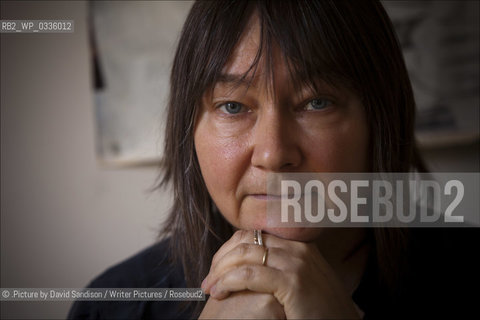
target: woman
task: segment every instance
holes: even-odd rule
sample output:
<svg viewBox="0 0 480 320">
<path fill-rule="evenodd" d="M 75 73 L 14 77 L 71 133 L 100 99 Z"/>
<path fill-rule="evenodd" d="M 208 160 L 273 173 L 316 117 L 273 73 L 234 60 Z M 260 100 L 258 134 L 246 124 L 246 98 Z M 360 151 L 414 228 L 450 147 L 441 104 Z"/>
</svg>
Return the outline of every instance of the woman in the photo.
<svg viewBox="0 0 480 320">
<path fill-rule="evenodd" d="M 165 169 L 161 185 L 173 184 L 174 204 L 164 231 L 165 240 L 106 272 L 92 283 L 92 287 L 202 287 L 210 296 L 206 302 L 177 304 L 172 302 L 108 302 L 75 304 L 69 317 L 174 318 L 262 318 L 312 319 L 405 318 L 415 309 L 418 314 L 437 314 L 432 308 L 437 303 L 436 282 L 423 275 L 438 276 L 419 259 L 434 242 L 421 246 L 424 237 L 432 241 L 439 238 L 438 232 L 425 231 L 414 234 L 402 229 L 269 228 L 266 222 L 266 202 L 273 197 L 266 192 L 266 174 L 279 172 L 405 172 L 424 169 L 414 142 L 414 103 L 412 91 L 401 53 L 389 20 L 379 1 L 198 1 L 193 6 L 184 26 L 172 69 L 165 151 Z M 254 230 L 263 230 L 263 247 L 254 244 Z M 437 254 L 424 254 L 432 264 Z M 421 301 L 414 300 L 424 293 L 430 295 Z M 439 257 L 450 253 L 438 248 Z"/>
</svg>

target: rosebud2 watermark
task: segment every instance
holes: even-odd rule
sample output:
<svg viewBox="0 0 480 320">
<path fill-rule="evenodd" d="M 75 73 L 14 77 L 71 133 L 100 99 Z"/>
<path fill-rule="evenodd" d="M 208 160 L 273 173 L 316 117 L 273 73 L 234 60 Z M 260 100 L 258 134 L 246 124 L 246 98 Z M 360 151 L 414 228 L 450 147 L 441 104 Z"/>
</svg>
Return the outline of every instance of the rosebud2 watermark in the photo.
<svg viewBox="0 0 480 320">
<path fill-rule="evenodd" d="M 269 227 L 434 227 L 480 227 L 480 210 L 478 192 L 480 190 L 479 173 L 434 173 L 430 174 L 406 173 L 271 173 L 267 179 L 267 192 L 268 196 L 267 211 L 267 223 Z"/>
</svg>

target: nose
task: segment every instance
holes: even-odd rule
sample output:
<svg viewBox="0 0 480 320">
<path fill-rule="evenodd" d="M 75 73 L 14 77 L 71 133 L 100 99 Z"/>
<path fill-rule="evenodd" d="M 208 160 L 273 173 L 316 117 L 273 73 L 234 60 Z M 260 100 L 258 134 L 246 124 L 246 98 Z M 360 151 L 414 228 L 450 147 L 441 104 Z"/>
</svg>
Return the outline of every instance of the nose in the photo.
<svg viewBox="0 0 480 320">
<path fill-rule="evenodd" d="M 300 166 L 302 159 L 302 155 L 299 142 L 300 134 L 295 128 L 294 121 L 290 115 L 282 113 L 280 109 L 266 111 L 261 114 L 257 120 L 253 137 L 253 150 L 251 162 L 253 166 L 267 171 L 278 172 L 292 170 Z"/>
</svg>

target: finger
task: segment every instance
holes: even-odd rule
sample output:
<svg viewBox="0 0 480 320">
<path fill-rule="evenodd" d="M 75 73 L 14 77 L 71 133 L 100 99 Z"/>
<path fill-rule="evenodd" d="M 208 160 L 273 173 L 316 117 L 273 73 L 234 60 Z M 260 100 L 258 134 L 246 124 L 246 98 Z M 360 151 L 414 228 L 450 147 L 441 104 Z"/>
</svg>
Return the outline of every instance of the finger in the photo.
<svg viewBox="0 0 480 320">
<path fill-rule="evenodd" d="M 237 230 L 231 238 L 226 242 L 222 246 L 215 254 L 212 261 L 212 266 L 216 264 L 225 254 L 234 249 L 237 245 L 241 243 L 254 244 L 254 238 L 252 230 Z M 295 249 L 295 247 L 303 245 L 303 243 L 289 240 L 282 239 L 270 234 L 262 234 L 263 243 L 265 247 L 272 248 L 281 248 L 293 250 Z"/>
<path fill-rule="evenodd" d="M 292 263 L 292 259 L 296 259 L 289 252 L 281 248 L 271 247 L 273 248 L 262 247 L 257 245 L 241 243 L 232 250 L 225 254 L 216 264 L 212 266 L 209 273 L 202 284 L 202 288 L 207 294 L 210 289 L 223 274 L 229 270 L 244 264 L 255 264 L 262 265 L 265 257 L 265 263 L 263 265 L 280 270 L 286 269 L 288 265 Z"/>
<path fill-rule="evenodd" d="M 249 244 L 254 244 L 254 237 L 253 230 L 237 230 L 229 240 L 223 244 L 213 257 L 212 264 L 213 265 L 219 260 L 227 253 L 235 248 L 238 244 L 242 243 Z M 267 244 L 267 239 L 265 234 L 262 234 L 262 238 L 265 246 Z M 273 244 L 271 240 L 268 245 L 272 246 Z"/>
<path fill-rule="evenodd" d="M 278 297 L 282 298 L 281 289 L 283 287 L 289 287 L 284 285 L 285 279 L 285 274 L 281 271 L 259 265 L 242 265 L 240 268 L 233 269 L 222 276 L 212 288 L 210 295 L 216 299 L 220 300 L 226 298 L 231 293 L 246 290 L 262 293 L 269 293 L 275 296 L 283 306 L 282 302 Z"/>
<path fill-rule="evenodd" d="M 218 262 L 222 260 L 223 257 L 241 243 L 250 244 L 254 244 L 254 236 L 252 230 L 237 230 L 231 238 L 226 242 L 222 246 L 215 254 L 213 258 L 209 274 L 215 269 Z M 282 239 L 270 234 L 262 234 L 264 246 L 270 248 L 283 248 L 289 252 L 291 258 L 291 254 L 299 253 L 300 254 L 305 251 L 306 247 L 305 243 L 289 240 Z M 214 282 L 206 278 L 202 282 L 201 287 L 205 290 L 213 284 Z"/>
</svg>

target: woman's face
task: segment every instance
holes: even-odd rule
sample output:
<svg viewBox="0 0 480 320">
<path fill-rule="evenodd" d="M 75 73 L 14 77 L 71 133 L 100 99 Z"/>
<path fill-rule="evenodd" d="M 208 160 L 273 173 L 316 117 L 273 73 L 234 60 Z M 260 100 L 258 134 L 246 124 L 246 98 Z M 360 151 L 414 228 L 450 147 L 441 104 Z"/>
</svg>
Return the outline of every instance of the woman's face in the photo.
<svg viewBox="0 0 480 320">
<path fill-rule="evenodd" d="M 212 94 L 207 94 L 203 97 L 202 106 L 197 119 L 194 136 L 196 152 L 203 177 L 211 197 L 224 217 L 235 227 L 241 229 L 260 229 L 286 239 L 302 241 L 311 241 L 317 238 L 321 231 L 317 228 L 268 228 L 266 222 L 267 174 L 274 172 L 362 172 L 368 170 L 368 128 L 364 109 L 359 98 L 350 91 L 333 88 L 320 81 L 316 84 L 320 91 L 314 92 L 307 87 L 295 90 L 287 67 L 278 51 L 274 51 L 273 69 L 275 73 L 271 82 L 267 80 L 261 59 L 250 86 L 246 83 L 235 86 L 234 82 L 250 68 L 257 52 L 260 36 L 258 20 L 254 19 L 239 42 L 223 70 L 221 81 L 216 84 Z"/>
</svg>

